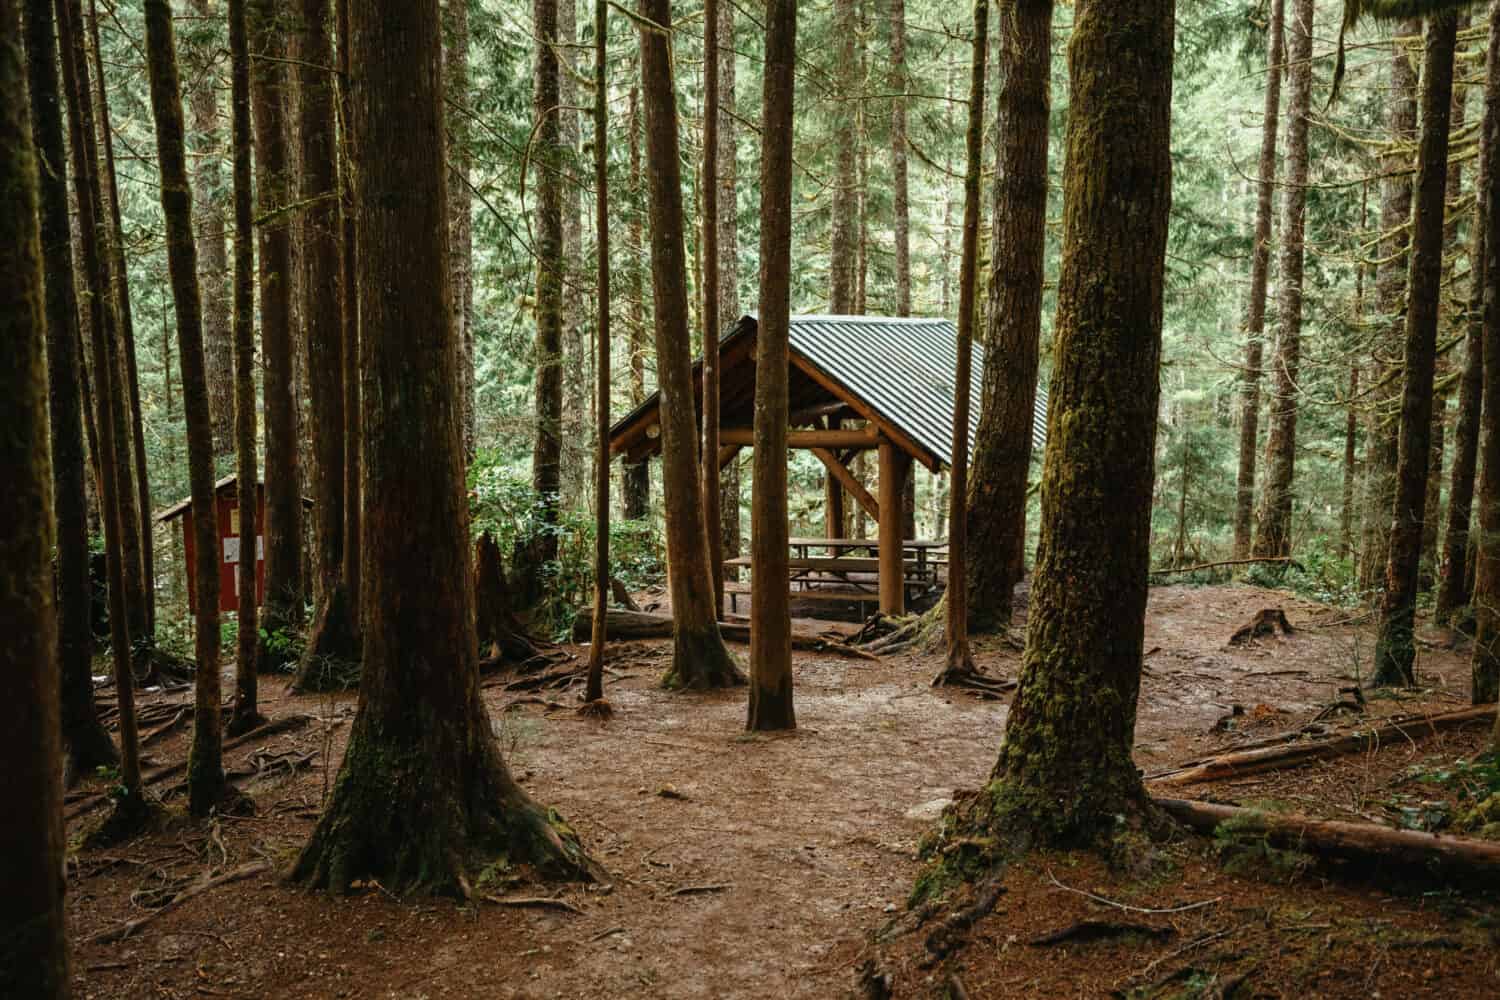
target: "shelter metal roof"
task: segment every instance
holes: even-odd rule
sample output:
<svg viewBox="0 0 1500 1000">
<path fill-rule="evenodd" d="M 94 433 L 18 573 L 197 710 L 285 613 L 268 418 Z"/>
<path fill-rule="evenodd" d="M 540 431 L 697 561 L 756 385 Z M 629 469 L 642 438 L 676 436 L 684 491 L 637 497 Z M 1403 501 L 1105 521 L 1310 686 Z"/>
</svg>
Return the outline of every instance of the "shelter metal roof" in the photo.
<svg viewBox="0 0 1500 1000">
<path fill-rule="evenodd" d="M 947 319 L 806 315 L 791 317 L 789 344 L 794 368 L 810 369 L 917 446 L 929 467 L 951 464 L 953 396 L 957 363 L 957 326 Z M 732 325 L 720 341 L 720 353 L 725 359 L 721 374 L 728 380 L 734 365 L 753 365 L 753 352 L 744 349 L 756 331 L 756 316 L 748 314 Z M 971 456 L 980 420 L 985 349 L 976 341 L 973 351 L 969 440 Z M 640 433 L 642 422 L 651 418 L 659 397 L 654 393 L 611 429 L 616 445 Z M 1037 452 L 1045 447 L 1048 398 L 1046 387 L 1038 385 L 1033 409 L 1032 442 Z M 696 378 L 702 359 L 694 364 Z"/>
</svg>

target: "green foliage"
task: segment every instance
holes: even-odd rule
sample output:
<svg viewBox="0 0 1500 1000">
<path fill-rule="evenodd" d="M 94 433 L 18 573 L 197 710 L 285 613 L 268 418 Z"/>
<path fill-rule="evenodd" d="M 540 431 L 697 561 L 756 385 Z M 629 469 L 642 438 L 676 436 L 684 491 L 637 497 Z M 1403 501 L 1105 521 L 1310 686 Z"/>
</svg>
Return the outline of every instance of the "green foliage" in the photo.
<svg viewBox="0 0 1500 1000">
<path fill-rule="evenodd" d="M 1294 564 L 1256 564 L 1246 572 L 1247 581 L 1258 586 L 1288 589 L 1299 595 L 1322 603 L 1350 606 L 1359 604 L 1364 596 L 1358 590 L 1354 562 L 1331 549 L 1329 540 L 1318 537 L 1310 539 L 1298 553 Z"/>
<path fill-rule="evenodd" d="M 263 649 L 273 661 L 279 664 L 284 672 L 295 673 L 305 648 L 305 635 L 301 630 L 287 627 L 272 629 L 260 628 L 259 633 Z"/>
</svg>

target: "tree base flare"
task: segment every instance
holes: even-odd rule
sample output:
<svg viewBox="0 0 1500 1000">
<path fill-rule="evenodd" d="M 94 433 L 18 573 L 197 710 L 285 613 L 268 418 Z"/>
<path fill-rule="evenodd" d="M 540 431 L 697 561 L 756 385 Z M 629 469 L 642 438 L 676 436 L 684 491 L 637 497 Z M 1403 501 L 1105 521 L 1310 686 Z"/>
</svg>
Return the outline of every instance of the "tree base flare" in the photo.
<svg viewBox="0 0 1500 1000">
<path fill-rule="evenodd" d="M 361 650 L 357 632 L 357 625 L 346 585 L 339 583 L 330 588 L 317 614 L 291 688 L 295 693 L 318 693 L 336 690 L 344 690 L 357 685 Z"/>
<path fill-rule="evenodd" d="M 149 828 L 160 813 L 159 807 L 145 797 L 143 792 L 128 793 L 122 789 L 111 795 L 112 807 L 107 815 L 84 836 L 83 846 L 89 850 L 111 847 L 126 842 Z"/>
<path fill-rule="evenodd" d="M 404 755 L 355 730 L 331 801 L 288 877 L 311 888 L 347 892 L 355 880 L 374 879 L 394 893 L 449 895 L 467 898 L 497 879 L 529 874 L 547 881 L 608 881 L 607 872 L 586 854 L 575 833 L 555 811 L 540 806 L 515 785 L 493 747 L 475 748 L 466 766 L 435 772 L 418 747 Z M 447 773 L 463 775 L 461 782 L 442 780 Z"/>
<path fill-rule="evenodd" d="M 745 675 L 727 648 L 716 625 L 705 631 L 690 631 L 680 628 L 675 632 L 672 664 L 660 683 L 666 689 L 704 690 L 726 688 L 742 685 L 748 682 Z"/>
<path fill-rule="evenodd" d="M 613 717 L 614 711 L 610 703 L 602 697 L 586 701 L 575 710 L 580 717 L 602 721 L 606 721 Z"/>
</svg>

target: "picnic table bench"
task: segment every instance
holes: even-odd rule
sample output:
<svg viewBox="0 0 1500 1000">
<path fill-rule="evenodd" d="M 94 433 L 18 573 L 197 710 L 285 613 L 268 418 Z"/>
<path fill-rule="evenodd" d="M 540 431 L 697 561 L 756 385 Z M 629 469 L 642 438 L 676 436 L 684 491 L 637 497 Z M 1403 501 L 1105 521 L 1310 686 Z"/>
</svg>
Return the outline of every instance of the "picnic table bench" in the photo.
<svg viewBox="0 0 1500 1000">
<path fill-rule="evenodd" d="M 828 538 L 792 537 L 788 543 L 794 554 L 788 560 L 788 585 L 794 597 L 800 599 L 859 603 L 862 611 L 865 603 L 879 599 L 879 558 L 873 555 L 861 556 L 840 554 L 859 551 L 876 552 L 879 540 Z M 928 557 L 937 550 L 946 548 L 946 542 L 927 540 L 906 540 L 904 544 L 903 584 L 909 596 L 918 596 L 937 588 L 937 560 Z M 731 610 L 737 612 L 737 598 L 751 591 L 750 584 L 731 581 L 724 586 L 731 602 Z M 753 560 L 746 556 L 725 560 L 725 567 L 749 569 Z M 808 555 L 814 549 L 821 549 L 830 554 L 819 556 Z"/>
</svg>

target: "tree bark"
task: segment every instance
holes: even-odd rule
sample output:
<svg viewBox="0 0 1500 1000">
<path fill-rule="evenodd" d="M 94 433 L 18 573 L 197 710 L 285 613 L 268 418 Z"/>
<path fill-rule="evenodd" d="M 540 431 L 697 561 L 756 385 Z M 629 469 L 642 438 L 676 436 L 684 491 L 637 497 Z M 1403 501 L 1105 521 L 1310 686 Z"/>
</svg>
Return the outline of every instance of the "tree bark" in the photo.
<svg viewBox="0 0 1500 1000">
<path fill-rule="evenodd" d="M 92 638 L 84 435 L 80 411 L 81 360 L 77 333 L 79 320 L 71 252 L 72 239 L 66 183 L 66 160 L 61 92 L 57 67 L 58 51 L 51 0 L 26 0 L 25 23 L 31 124 L 38 167 L 40 244 L 45 276 L 45 309 L 52 489 L 56 552 L 57 646 L 62 744 L 66 755 L 64 773 L 69 784 L 81 775 L 118 762 L 118 754 L 96 713 L 91 676 Z M 20 277 L 13 263 L 5 271 Z M 19 240 L 6 241 L 20 249 Z"/>
<path fill-rule="evenodd" d="M 858 39 L 855 0 L 833 0 L 834 58 L 833 86 L 834 100 L 832 139 L 835 159 L 830 224 L 829 292 L 830 312 L 836 315 L 853 314 L 855 307 L 857 218 L 857 146 L 855 120 L 860 82 L 857 77 L 856 46 Z"/>
<path fill-rule="evenodd" d="M 346 513 L 344 342 L 344 295 L 341 247 L 342 238 L 336 121 L 336 77 L 327 67 L 334 66 L 332 5 L 329 0 L 303 0 L 301 7 L 302 46 L 299 94 L 299 123 L 302 157 L 301 186 L 305 315 L 313 449 L 316 541 L 317 608 L 299 671 L 299 683 L 320 670 L 326 677 L 328 661 L 354 662 L 358 657 L 354 618 L 343 583 Z M 464 389 L 464 354 L 460 351 L 457 365 L 461 427 L 468 427 Z M 461 286 L 453 287 L 455 317 L 461 313 Z M 463 322 L 458 321 L 461 347 Z"/>
<path fill-rule="evenodd" d="M 1350 367 L 1345 419 L 1340 518 L 1339 553 L 1341 558 L 1348 559 L 1352 551 L 1355 491 L 1358 421 L 1355 402 L 1359 392 L 1359 367 L 1356 363 Z"/>
<path fill-rule="evenodd" d="M 293 870 L 293 879 L 342 892 L 356 879 L 377 878 L 392 892 L 429 891 L 469 895 L 476 850 L 562 877 L 588 877 L 599 872 L 566 828 L 516 786 L 494 741 L 490 719 L 479 694 L 473 598 L 466 575 L 468 523 L 459 407 L 452 394 L 458 352 L 447 284 L 449 271 L 439 8 L 436 0 L 397 4 L 360 0 L 351 4 L 351 65 L 363 68 L 353 82 L 354 171 L 360 182 L 357 296 L 363 331 L 364 475 L 370 502 L 363 539 L 368 577 L 360 703 L 332 798 Z"/>
<path fill-rule="evenodd" d="M 678 128 L 672 65 L 667 38 L 656 30 L 643 28 L 640 35 L 642 90 L 645 124 L 645 173 L 647 177 L 656 348 L 662 431 L 662 471 L 671 603 L 677 626 L 672 662 L 662 681 L 666 687 L 696 688 L 723 687 L 743 681 L 720 636 L 709 577 L 709 555 L 698 478 L 696 413 L 692 379 Z M 670 0 L 641 0 L 640 14 L 655 26 L 671 22 Z"/>
<path fill-rule="evenodd" d="M 5 525 L 0 551 L 0 616 L 9 631 L 0 658 L 10 695 L 0 711 L 7 765 L 0 772 L 0 792 L 27 816 L 5 824 L 0 840 L 0 876 L 7 891 L 0 923 L 0 978 L 16 996 L 63 1000 L 71 995 L 64 900 L 65 831 L 62 816 L 57 615 L 50 564 L 54 539 L 48 433 L 47 320 L 38 216 L 38 169 L 26 101 L 19 0 L 0 0 L 0 86 L 7 98 L 0 107 L 0 191 L 5 191 L 5 211 L 0 214 L 0 343 L 5 343 L 6 359 L 0 373 L 0 468 L 6 469 L 7 485 L 0 493 L 0 524 Z M 35 20 L 41 3 L 30 3 L 27 12 L 28 44 L 39 40 Z M 46 47 L 31 52 L 32 61 L 51 53 Z M 50 118 L 56 123 L 55 83 Z M 61 162 L 50 162 L 45 170 L 60 170 Z"/>
<path fill-rule="evenodd" d="M 594 616 L 584 700 L 598 711 L 603 698 L 604 647 L 607 636 L 607 615 L 610 586 L 610 471 L 609 446 L 611 387 L 611 347 L 608 158 L 607 0 L 595 0 L 594 25 L 593 181 L 595 190 L 597 312 L 596 423 L 595 491 Z"/>
<path fill-rule="evenodd" d="M 235 362 L 232 323 L 232 306 L 221 175 L 220 128 L 218 122 L 218 101 L 213 68 L 219 42 L 219 32 L 206 29 L 216 15 L 212 0 L 192 0 L 192 11 L 202 27 L 198 49 L 203 63 L 187 98 L 191 112 L 191 146 L 196 159 L 192 174 L 200 249 L 200 282 L 204 303 L 204 332 L 215 456 L 228 456 L 235 452 Z"/>
<path fill-rule="evenodd" d="M 968 638 L 968 476 L 969 427 L 972 359 L 979 264 L 980 178 L 982 171 L 984 94 L 988 40 L 988 0 L 975 0 L 964 188 L 964 209 L 961 235 L 959 301 L 950 474 L 951 478 L 948 588 L 945 597 L 946 665 L 936 682 L 961 679 L 975 674 Z M 896 499 L 897 492 L 882 490 L 883 502 Z M 885 553 L 885 513 L 882 509 L 882 557 Z M 897 575 L 901 572 L 898 546 L 897 565 L 888 568 Z M 882 488 L 887 471 L 887 462 L 881 461 Z M 888 569 L 882 558 L 882 592 Z"/>
<path fill-rule="evenodd" d="M 121 823 L 145 813 L 134 705 L 134 682 L 122 543 L 124 516 L 122 509 L 117 446 L 125 429 L 117 424 L 113 379 L 98 376 L 94 383 L 94 445 L 98 471 L 95 482 L 104 530 L 111 651 L 119 710 L 120 784 L 125 791 L 116 804 Z M 88 86 L 77 40 L 81 27 L 81 14 L 77 0 L 59 0 L 56 6 L 62 75 L 69 112 L 69 142 L 84 274 L 88 277 L 89 320 L 79 327 L 87 329 L 93 369 L 100 374 L 109 372 L 108 332 L 104 319 L 108 300 L 100 291 L 108 286 L 98 238 L 100 200 L 89 133 L 92 127 Z"/>
<path fill-rule="evenodd" d="M 355 178 L 352 166 L 353 138 L 351 84 L 350 0 L 336 0 L 336 18 L 340 143 L 341 217 L 342 227 L 341 262 L 344 294 L 342 322 L 343 348 L 345 511 L 342 584 L 347 593 L 357 658 L 362 625 L 361 586 L 362 474 L 362 431 L 360 346 L 361 342 L 360 323 L 356 292 L 357 232 L 356 227 Z"/>
<path fill-rule="evenodd" d="M 1389 329 L 1374 345 L 1378 366 L 1373 376 L 1382 387 L 1371 398 L 1366 460 L 1366 520 L 1361 555 L 1360 586 L 1366 593 L 1381 587 L 1388 559 L 1390 515 L 1394 503 L 1398 442 L 1399 380 L 1394 359 L 1399 347 L 1405 301 L 1412 198 L 1412 163 L 1405 147 L 1415 142 L 1417 125 L 1417 77 L 1414 63 L 1403 42 L 1394 41 L 1389 80 L 1388 127 L 1392 151 L 1381 159 L 1381 172 L 1384 176 L 1380 225 L 1383 236 L 1379 246 L 1376 279 L 1376 300 Z M 1402 21 L 1396 30 L 1398 38 L 1421 34 L 1420 21 Z"/>
<path fill-rule="evenodd" d="M 718 131 L 717 141 L 718 175 L 719 328 L 721 332 L 731 329 L 741 316 L 738 276 L 739 260 L 738 245 L 737 124 L 735 117 L 735 8 L 733 3 L 718 0 L 718 41 L 723 54 L 719 60 Z M 742 553 L 739 461 L 732 461 L 720 472 L 721 498 L 719 523 L 723 558 L 736 558 Z M 735 579 L 738 573 L 731 569 L 722 574 L 725 579 Z M 722 597 L 720 593 L 718 606 L 722 612 Z"/>
<path fill-rule="evenodd" d="M 1444 213 L 1456 26 L 1453 14 L 1432 16 L 1427 26 L 1422 78 L 1422 122 L 1413 217 L 1405 351 L 1405 382 L 1403 386 L 1396 503 L 1390 535 L 1390 549 L 1375 658 L 1375 685 L 1412 684 L 1415 680 L 1415 606 L 1427 490 L 1433 398 L 1433 380 L 1442 271 Z"/>
<path fill-rule="evenodd" d="M 556 536 L 549 528 L 557 522 L 561 472 L 561 442 L 563 411 L 563 304 L 564 260 L 562 186 L 563 152 L 560 121 L 560 65 L 556 43 L 559 39 L 558 0 L 532 0 L 537 41 L 532 112 L 536 121 L 532 158 L 536 164 L 535 250 L 537 259 L 535 364 L 536 368 L 535 437 L 532 460 L 532 480 L 545 525 L 524 560 L 536 568 L 557 557 Z M 530 592 L 528 602 L 539 595 Z M 534 578 L 534 571 L 522 575 Z"/>
<path fill-rule="evenodd" d="M 1042 491 L 1042 526 L 1022 675 L 988 793 L 997 806 L 991 829 L 1003 830 L 1007 812 L 1041 841 L 1080 841 L 1114 828 L 1119 814 L 1143 809 L 1146 795 L 1131 756 L 1141 669 L 1158 408 L 1164 262 L 1171 193 L 1170 120 L 1175 17 L 1173 0 L 1146 0 L 1121 7 L 1098 0 L 1078 3 L 1069 51 L 1071 106 L 1067 134 L 1063 251 L 1057 304 L 1056 355 Z"/>
<path fill-rule="evenodd" d="M 121 358 L 122 397 L 128 404 L 126 417 L 131 433 L 131 481 L 134 522 L 126 526 L 126 544 L 138 550 L 140 605 L 134 613 L 140 630 L 131 633 L 150 647 L 155 642 L 155 585 L 152 505 L 145 445 L 144 423 L 124 241 L 120 199 L 113 149 L 113 140 L 95 0 L 90 0 L 90 19 L 103 165 L 103 187 L 108 199 L 110 231 L 111 289 L 117 317 L 118 348 Z"/>
<path fill-rule="evenodd" d="M 1285 0 L 1272 0 L 1268 30 L 1262 137 L 1257 184 L 1257 201 L 1250 287 L 1245 317 L 1246 356 L 1241 378 L 1240 437 L 1234 520 L 1234 557 L 1243 558 L 1250 554 L 1253 531 L 1253 516 L 1259 424 L 1261 371 L 1263 363 L 1263 343 L 1274 209 L 1273 200 L 1276 179 L 1281 87 L 1285 66 L 1284 17 Z"/>
<path fill-rule="evenodd" d="M 890 0 L 890 84 L 892 95 L 891 126 L 893 223 L 896 294 L 895 309 L 897 317 L 911 316 L 912 306 L 910 255 L 910 209 L 907 150 L 907 114 L 906 25 L 905 0 Z"/>
<path fill-rule="evenodd" d="M 449 165 L 452 175 L 449 193 L 450 284 L 460 361 L 458 382 L 463 420 L 462 429 L 466 462 L 472 462 L 476 453 L 476 413 L 475 346 L 473 324 L 473 237 L 470 183 L 472 161 L 468 62 L 469 44 L 468 3 L 463 0 L 450 0 L 444 6 L 444 59 L 445 89 L 450 105 L 447 115 Z"/>
<path fill-rule="evenodd" d="M 701 376 L 702 422 L 702 446 L 700 452 L 700 481 L 706 533 L 711 586 L 716 618 L 724 612 L 724 590 L 722 520 L 722 496 L 719 455 L 720 394 L 719 351 L 721 314 L 720 285 L 718 148 L 720 65 L 718 0 L 704 0 L 704 92 L 701 181 L 702 203 L 700 234 L 703 271 L 701 321 L 704 329 Z"/>
<path fill-rule="evenodd" d="M 645 400 L 645 354 L 646 350 L 643 267 L 640 262 L 646 253 L 643 220 L 645 208 L 637 204 L 631 209 L 627 232 L 629 246 L 627 272 L 629 284 L 628 299 L 628 329 L 630 360 L 630 389 L 632 405 L 638 405 Z M 640 521 L 648 517 L 650 502 L 650 479 L 648 462 L 644 461 L 624 467 L 624 515 L 627 520 Z M 639 195 L 642 188 L 640 153 L 640 120 L 637 88 L 631 87 L 629 94 L 629 147 L 631 190 Z"/>
<path fill-rule="evenodd" d="M 796 729 L 791 658 L 790 594 L 784 583 L 788 576 L 787 430 L 789 422 L 789 348 L 792 220 L 792 149 L 796 60 L 797 0 L 769 0 L 766 11 L 765 62 L 762 97 L 760 308 L 757 332 L 752 489 L 752 578 L 748 731 L 771 731 Z"/>
<path fill-rule="evenodd" d="M 1048 0 L 1002 0 L 998 8 L 999 79 L 996 106 L 996 181 L 994 189 L 988 325 L 980 422 L 976 439 L 972 479 L 968 487 L 965 532 L 974 550 L 986 556 L 968 562 L 966 572 L 971 632 L 1003 631 L 1010 623 L 1012 592 L 1024 573 L 1027 482 L 1032 453 L 1033 414 L 1039 360 L 1048 188 L 1052 1 Z"/>
<path fill-rule="evenodd" d="M 259 230 L 259 281 L 265 427 L 265 579 L 261 629 L 271 633 L 300 623 L 302 615 L 302 520 L 292 315 L 293 264 L 291 240 L 291 176 L 285 123 L 288 105 L 289 74 L 284 55 L 286 27 L 281 21 L 280 5 L 270 0 L 250 0 L 247 11 L 251 57 L 251 91 Z M 263 654 L 262 669 L 273 669 L 280 666 L 268 647 Z"/>
<path fill-rule="evenodd" d="M 1481 473 L 1478 503 L 1478 550 L 1472 603 L 1475 611 L 1475 636 L 1470 697 L 1475 705 L 1494 702 L 1500 694 L 1500 376 L 1500 310 L 1500 266 L 1487 266 L 1483 273 L 1483 351 L 1486 360 L 1481 421 Z M 1500 6 L 1492 6 L 1489 19 L 1490 32 L 1486 60 L 1487 73 L 1481 146 L 1487 166 L 1500 148 Z M 1500 247 L 1500 170 L 1489 168 L 1482 171 L 1483 226 L 1487 260 L 1489 247 Z"/>
<path fill-rule="evenodd" d="M 187 437 L 194 542 L 195 636 L 195 714 L 188 773 L 190 813 L 205 817 L 224 795 L 225 781 L 222 767 L 219 650 L 219 554 L 212 429 L 204 353 L 197 255 L 193 229 L 192 192 L 186 164 L 185 129 L 170 0 L 146 0 L 144 9 L 148 71 L 161 185 L 161 201 L 166 229 L 168 263 L 175 310 L 183 406 Z"/>
<path fill-rule="evenodd" d="M 236 570 L 239 600 L 234 703 L 228 730 L 234 734 L 249 732 L 263 720 L 258 709 L 258 673 L 260 661 L 257 559 L 250 555 L 256 553 L 263 527 L 260 523 L 260 491 L 257 467 L 254 320 L 254 236 L 252 224 L 252 144 L 250 67 L 246 0 L 228 0 L 229 42 L 231 57 L 231 114 L 233 237 L 233 329 L 235 376 L 235 422 L 241 558 Z"/>
<path fill-rule="evenodd" d="M 1278 263 L 1278 333 L 1272 363 L 1272 384 L 1266 452 L 1266 478 L 1252 552 L 1258 556 L 1290 555 L 1291 547 L 1298 406 L 1298 377 L 1303 309 L 1304 239 L 1308 169 L 1308 120 L 1311 108 L 1313 0 L 1294 0 L 1287 55 L 1289 85 L 1286 146 L 1287 179 L 1282 196 L 1282 240 Z"/>
</svg>

